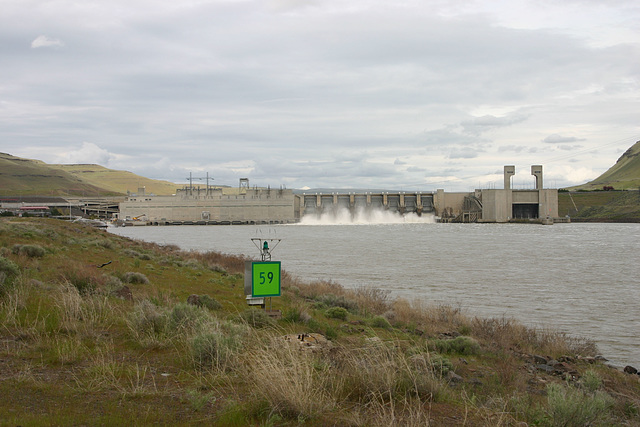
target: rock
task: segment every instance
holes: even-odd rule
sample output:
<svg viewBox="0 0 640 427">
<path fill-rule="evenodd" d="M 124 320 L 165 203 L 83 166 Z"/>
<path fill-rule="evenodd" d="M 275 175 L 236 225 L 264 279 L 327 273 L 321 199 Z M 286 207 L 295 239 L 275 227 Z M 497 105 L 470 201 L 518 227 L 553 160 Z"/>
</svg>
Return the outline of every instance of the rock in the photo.
<svg viewBox="0 0 640 427">
<path fill-rule="evenodd" d="M 537 370 L 544 372 L 548 374 L 552 374 L 554 372 L 554 368 L 552 366 L 545 364 L 537 364 L 535 365 Z"/>
<path fill-rule="evenodd" d="M 463 378 L 459 375 L 453 372 L 454 371 L 449 371 L 446 376 L 449 382 L 454 383 L 459 383 L 463 382 Z"/>
<path fill-rule="evenodd" d="M 570 365 L 564 362 L 560 362 L 553 365 L 554 374 L 559 375 L 567 374 L 576 375 L 577 371 Z"/>
<path fill-rule="evenodd" d="M 534 363 L 537 365 L 546 365 L 548 364 L 548 360 L 545 357 L 537 355 L 533 355 Z"/>
<path fill-rule="evenodd" d="M 133 297 L 132 292 L 129 287 L 125 285 L 121 288 L 115 291 L 114 294 L 117 297 L 124 300 L 131 301 L 133 300 Z"/>
<path fill-rule="evenodd" d="M 316 333 L 302 333 L 300 334 L 290 334 L 283 337 L 285 341 L 293 344 L 297 344 L 302 352 L 303 351 L 320 352 L 330 348 L 332 346 L 331 342 L 327 340 L 327 338 L 320 334 Z"/>
<path fill-rule="evenodd" d="M 187 298 L 187 304 L 198 306 L 202 306 L 202 301 L 201 303 L 199 295 L 193 294 Z"/>
<path fill-rule="evenodd" d="M 638 374 L 638 370 L 635 368 L 631 366 L 627 365 L 623 370 L 625 373 L 629 374 L 634 375 Z"/>
</svg>

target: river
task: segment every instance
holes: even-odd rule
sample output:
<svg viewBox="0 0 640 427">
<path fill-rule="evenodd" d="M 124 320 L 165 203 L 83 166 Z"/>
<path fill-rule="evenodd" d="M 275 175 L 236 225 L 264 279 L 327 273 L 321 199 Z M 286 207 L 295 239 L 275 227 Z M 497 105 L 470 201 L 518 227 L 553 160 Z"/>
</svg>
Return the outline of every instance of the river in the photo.
<svg viewBox="0 0 640 427">
<path fill-rule="evenodd" d="M 246 226 L 174 226 L 109 228 L 112 233 L 162 244 L 175 244 L 186 250 L 215 251 L 260 257 L 251 237 L 282 239 L 273 251 L 273 259 L 282 261 L 282 268 L 304 280 L 333 280 L 347 287 L 366 286 L 388 289 L 394 296 L 421 300 L 429 304 L 447 304 L 462 308 L 466 314 L 493 317 L 513 317 L 530 326 L 550 328 L 594 340 L 602 353 L 614 365 L 640 367 L 640 224 L 571 223 L 548 226 L 523 224 L 439 224 L 426 217 L 401 219 L 365 218 L 354 223 L 340 219 L 316 221 L 292 225 Z"/>
</svg>

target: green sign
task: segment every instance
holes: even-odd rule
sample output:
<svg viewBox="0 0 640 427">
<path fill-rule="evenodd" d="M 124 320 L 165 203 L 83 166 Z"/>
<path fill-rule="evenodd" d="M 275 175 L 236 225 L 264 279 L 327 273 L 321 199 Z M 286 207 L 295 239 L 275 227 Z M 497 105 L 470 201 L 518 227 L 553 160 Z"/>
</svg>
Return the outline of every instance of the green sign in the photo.
<svg viewBox="0 0 640 427">
<path fill-rule="evenodd" d="M 280 281 L 281 273 L 281 264 L 278 260 L 273 262 L 252 262 L 252 297 L 264 297 L 281 296 L 281 285 Z"/>
</svg>

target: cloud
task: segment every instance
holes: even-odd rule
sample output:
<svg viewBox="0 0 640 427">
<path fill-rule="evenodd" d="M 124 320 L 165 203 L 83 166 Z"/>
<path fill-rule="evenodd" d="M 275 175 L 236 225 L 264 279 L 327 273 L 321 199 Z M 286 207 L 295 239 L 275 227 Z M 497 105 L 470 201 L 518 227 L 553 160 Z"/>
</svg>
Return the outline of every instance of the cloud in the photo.
<svg viewBox="0 0 640 427">
<path fill-rule="evenodd" d="M 83 142 L 80 149 L 68 151 L 58 154 L 56 163 L 69 164 L 98 164 L 104 166 L 108 166 L 110 161 L 114 156 L 105 149 L 101 148 L 95 144 L 87 142 Z"/>
<path fill-rule="evenodd" d="M 551 134 L 541 141 L 546 143 L 553 144 L 557 144 L 575 142 L 582 141 L 586 140 L 584 138 L 580 138 L 574 137 L 564 136 L 557 134 Z"/>
<path fill-rule="evenodd" d="M 514 115 L 499 117 L 491 115 L 487 115 L 480 117 L 473 118 L 473 119 L 461 122 L 462 127 L 464 132 L 473 135 L 479 135 L 485 132 L 499 128 L 511 126 L 515 124 L 520 123 L 527 120 L 527 116 L 522 114 L 514 114 Z"/>
<path fill-rule="evenodd" d="M 99 162 L 155 178 L 184 181 L 189 172 L 209 172 L 219 184 L 235 185 L 245 174 L 257 185 L 317 186 L 323 184 L 396 188 L 417 180 L 416 168 L 427 168 L 431 176 L 447 177 L 446 169 L 459 168 L 446 187 L 453 191 L 477 185 L 479 175 L 505 164 L 538 164 L 581 141 L 584 148 L 555 163 L 580 162 L 595 170 L 609 166 L 638 138 L 637 112 L 640 101 L 640 70 L 629 58 L 640 57 L 640 11 L 634 1 L 562 3 L 525 0 L 497 6 L 491 1 L 456 2 L 305 0 L 138 1 L 83 2 L 58 0 L 54 9 L 48 2 L 6 1 L 0 16 L 1 81 L 0 134 L 3 151 L 51 162 Z M 603 147 L 598 156 L 588 154 L 593 147 Z M 25 40 L 33 40 L 32 48 L 25 52 Z"/>
<path fill-rule="evenodd" d="M 61 40 L 57 39 L 50 38 L 44 35 L 41 35 L 34 39 L 31 44 L 31 48 L 55 47 L 61 47 L 65 45 Z"/>
<path fill-rule="evenodd" d="M 448 156 L 449 159 L 470 159 L 478 157 L 478 150 L 468 147 L 462 147 L 464 148 L 451 150 Z"/>
</svg>

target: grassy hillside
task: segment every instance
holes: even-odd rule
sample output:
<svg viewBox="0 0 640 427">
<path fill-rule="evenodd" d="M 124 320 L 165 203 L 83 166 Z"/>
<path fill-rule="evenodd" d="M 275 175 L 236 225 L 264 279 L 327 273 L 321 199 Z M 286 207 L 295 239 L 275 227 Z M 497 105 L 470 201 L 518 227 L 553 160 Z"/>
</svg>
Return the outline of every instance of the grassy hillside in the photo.
<svg viewBox="0 0 640 427">
<path fill-rule="evenodd" d="M 169 425 L 270 426 L 275 425 L 408 426 L 443 425 L 494 426 L 523 425 L 640 425 L 640 377 L 612 369 L 593 357 L 598 353 L 593 343 L 551 331 L 527 328 L 508 318 L 472 318 L 449 306 L 428 306 L 390 297 L 385 291 L 367 288 L 348 290 L 332 282 L 303 283 L 283 273 L 283 297 L 274 298 L 273 306 L 283 314 L 277 321 L 259 309 L 247 310 L 243 292 L 244 259 L 215 253 L 181 252 L 178 248 L 134 241 L 85 226 L 52 220 L 0 218 L 0 361 L 2 368 L 0 419 L 5 425 Z"/>
<path fill-rule="evenodd" d="M 106 190 L 81 179 L 63 170 L 55 168 L 41 161 L 19 158 L 0 152 L 0 195 L 5 196 L 35 195 L 50 196 L 105 196 L 118 195 L 119 192 Z"/>
<path fill-rule="evenodd" d="M 82 181 L 105 189 L 109 191 L 126 194 L 128 190 L 133 193 L 137 192 L 138 188 L 145 187 L 146 194 L 167 195 L 175 194 L 176 190 L 180 185 L 166 181 L 149 179 L 127 171 L 122 171 L 110 169 L 94 164 L 83 164 L 65 165 L 55 164 L 50 167 L 62 170 L 76 177 Z"/>
<path fill-rule="evenodd" d="M 605 186 L 612 186 L 615 190 L 634 189 L 640 189 L 640 140 L 631 147 L 617 160 L 616 164 L 599 177 L 586 184 L 569 188 L 569 190 L 600 190 Z"/>
<path fill-rule="evenodd" d="M 640 222 L 640 191 L 583 191 L 575 192 L 558 192 L 558 211 L 560 216 L 564 216 L 569 215 L 573 221 L 620 222 Z"/>
<path fill-rule="evenodd" d="M 169 195 L 174 194 L 179 185 L 167 181 L 155 180 L 139 176 L 130 172 L 114 170 L 97 165 L 78 164 L 74 165 L 47 164 L 41 161 L 21 158 L 4 153 L 0 153 L 0 196 L 31 196 L 35 195 L 46 196 L 104 197 L 109 196 L 125 195 L 128 191 L 136 193 L 139 187 L 145 187 L 146 192 L 161 195 Z"/>
</svg>

